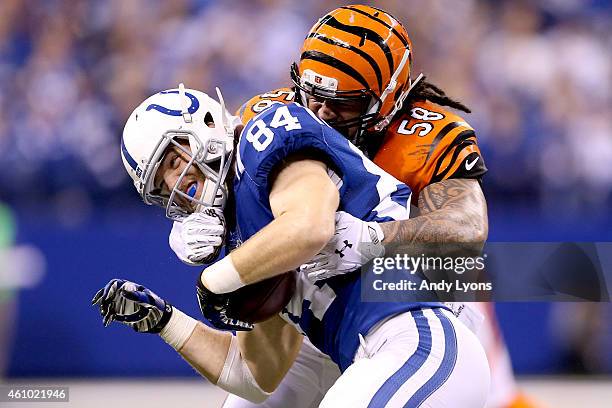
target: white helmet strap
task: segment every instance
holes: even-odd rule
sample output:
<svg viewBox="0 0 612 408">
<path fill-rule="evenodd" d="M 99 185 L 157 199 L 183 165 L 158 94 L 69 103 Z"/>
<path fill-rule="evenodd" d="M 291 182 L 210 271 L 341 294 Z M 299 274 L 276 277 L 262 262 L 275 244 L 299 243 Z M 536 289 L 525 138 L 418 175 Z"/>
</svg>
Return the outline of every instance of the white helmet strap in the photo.
<svg viewBox="0 0 612 408">
<path fill-rule="evenodd" d="M 397 68 L 393 74 L 387 86 L 384 90 L 380 97 L 381 105 L 383 104 L 388 95 L 392 93 L 395 89 L 397 85 L 397 78 L 400 74 L 409 58 L 410 53 L 410 49 L 407 47 Z"/>
<path fill-rule="evenodd" d="M 410 87 L 400 95 L 394 105 L 394 107 L 391 112 L 375 125 L 375 130 L 380 131 L 386 127 L 390 123 L 392 119 L 395 115 L 402 107 L 405 100 L 414 87 L 421 81 L 424 76 L 421 72 L 414 81 L 410 81 Z"/>
<path fill-rule="evenodd" d="M 227 113 L 223 96 L 219 88 L 217 86 L 216 88 L 216 92 L 219 99 L 219 102 L 221 106 L 222 116 L 222 122 L 226 132 L 227 136 L 231 137 L 233 140 L 234 131 L 234 127 L 231 122 L 227 114 Z"/>
<path fill-rule="evenodd" d="M 187 97 L 185 92 L 185 88 L 183 83 L 179 83 L 179 95 L 181 107 L 181 113 L 183 118 L 186 123 L 191 123 L 192 121 L 192 117 L 188 110 L 189 106 L 187 105 L 186 100 Z"/>
<path fill-rule="evenodd" d="M 401 73 L 405 65 L 409 60 L 410 52 L 410 48 L 407 47 L 397 68 L 393 74 L 389 82 L 386 87 L 383 91 L 379 99 L 378 103 L 374 103 L 368 110 L 367 114 L 371 114 L 376 113 L 381 109 L 386 99 L 390 94 L 394 92 L 397 85 L 397 78 Z M 388 115 L 380 122 L 374 127 L 378 131 L 387 126 L 390 120 L 390 117 L 398 111 L 394 110 L 392 114 Z M 403 102 L 403 98 L 407 97 L 408 91 L 405 91 L 397 100 Z M 382 126 L 380 124 L 386 122 Z"/>
</svg>

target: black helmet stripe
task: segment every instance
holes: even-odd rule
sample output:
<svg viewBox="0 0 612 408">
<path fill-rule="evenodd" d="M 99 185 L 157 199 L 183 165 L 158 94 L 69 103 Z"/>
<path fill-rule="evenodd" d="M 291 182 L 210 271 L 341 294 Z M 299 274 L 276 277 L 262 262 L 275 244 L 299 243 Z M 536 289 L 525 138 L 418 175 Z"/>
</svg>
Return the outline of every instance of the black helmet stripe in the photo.
<svg viewBox="0 0 612 408">
<path fill-rule="evenodd" d="M 392 31 L 400 40 L 404 46 L 409 47 L 409 45 L 406 39 L 398 33 L 396 29 L 384 21 L 363 11 L 363 10 L 358 9 L 351 6 L 345 6 L 341 9 L 347 9 L 356 12 L 365 16 L 373 20 L 378 22 L 386 27 Z M 375 7 L 371 7 L 383 13 L 388 14 L 387 12 L 380 10 Z M 395 19 L 392 15 L 391 17 Z"/>
<path fill-rule="evenodd" d="M 331 27 L 352 34 L 356 35 L 362 38 L 366 38 L 376 43 L 380 47 L 384 54 L 388 63 L 389 71 L 391 76 L 395 70 L 391 52 L 385 40 L 376 32 L 365 28 L 343 24 L 333 17 L 324 22 Z"/>
<path fill-rule="evenodd" d="M 370 87 L 366 80 L 362 77 L 360 73 L 356 71 L 353 67 L 341 61 L 321 52 L 317 51 L 305 51 L 301 56 L 301 60 L 309 59 L 315 61 L 328 65 L 332 67 L 341 71 L 350 76 L 359 82 L 363 85 L 365 89 L 369 89 Z"/>
<path fill-rule="evenodd" d="M 369 62 L 376 76 L 379 90 L 382 92 L 382 76 L 380 68 L 374 59 L 368 54 L 358 48 L 354 47 L 349 44 L 324 35 L 323 34 L 314 32 L 314 33 L 309 34 L 307 38 L 314 38 L 316 39 L 332 45 L 348 49 L 356 53 Z"/>
<path fill-rule="evenodd" d="M 327 15 L 319 19 L 319 20 L 316 25 L 311 31 L 315 31 L 317 30 L 331 18 L 333 17 L 331 15 Z"/>
<path fill-rule="evenodd" d="M 376 10 L 381 13 L 383 13 L 389 16 L 390 17 L 394 20 L 399 21 L 394 15 L 389 12 L 377 7 L 373 6 L 369 5 L 371 6 L 367 6 Z M 377 14 L 374 15 L 377 16 Z"/>
</svg>

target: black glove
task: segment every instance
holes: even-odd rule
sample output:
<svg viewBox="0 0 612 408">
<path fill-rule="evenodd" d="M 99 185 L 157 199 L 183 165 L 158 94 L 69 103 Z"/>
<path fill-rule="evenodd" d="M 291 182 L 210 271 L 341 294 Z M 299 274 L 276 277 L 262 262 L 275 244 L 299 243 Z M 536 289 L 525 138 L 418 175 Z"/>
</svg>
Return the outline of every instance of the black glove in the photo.
<svg viewBox="0 0 612 408">
<path fill-rule="evenodd" d="M 205 287 L 202 282 L 201 275 L 197 282 L 197 295 L 200 308 L 202 314 L 215 328 L 223 330 L 242 331 L 249 331 L 253 329 L 253 324 L 233 318 L 227 315 L 229 309 L 230 293 L 216 294 Z"/>
</svg>

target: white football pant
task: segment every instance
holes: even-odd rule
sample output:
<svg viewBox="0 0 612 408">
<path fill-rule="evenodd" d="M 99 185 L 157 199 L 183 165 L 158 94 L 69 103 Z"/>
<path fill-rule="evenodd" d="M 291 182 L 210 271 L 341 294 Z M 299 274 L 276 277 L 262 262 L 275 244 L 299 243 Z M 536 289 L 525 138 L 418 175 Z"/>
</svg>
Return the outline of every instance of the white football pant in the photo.
<svg viewBox="0 0 612 408">
<path fill-rule="evenodd" d="M 359 408 L 405 407 L 448 408 L 479 408 L 485 406 L 490 380 L 489 369 L 484 351 L 474 334 L 451 313 L 442 309 L 425 309 L 403 313 L 376 325 L 363 340 L 352 365 L 341 375 L 335 364 L 305 340 L 304 344 L 296 361 L 281 384 L 267 401 L 259 405 L 253 404 L 230 394 L 223 408 L 316 408 Z"/>
</svg>

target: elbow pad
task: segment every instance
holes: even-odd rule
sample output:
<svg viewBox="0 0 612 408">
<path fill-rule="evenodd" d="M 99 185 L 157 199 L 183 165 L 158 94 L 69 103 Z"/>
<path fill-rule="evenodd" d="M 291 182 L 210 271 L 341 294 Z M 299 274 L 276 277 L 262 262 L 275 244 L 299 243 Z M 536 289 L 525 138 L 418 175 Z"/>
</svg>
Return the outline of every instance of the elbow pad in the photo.
<svg viewBox="0 0 612 408">
<path fill-rule="evenodd" d="M 248 366 L 242 357 L 238 345 L 238 341 L 236 336 L 232 336 L 230 345 L 224 366 L 216 385 L 229 392 L 257 404 L 264 402 L 271 394 L 261 389 L 252 374 Z"/>
</svg>

